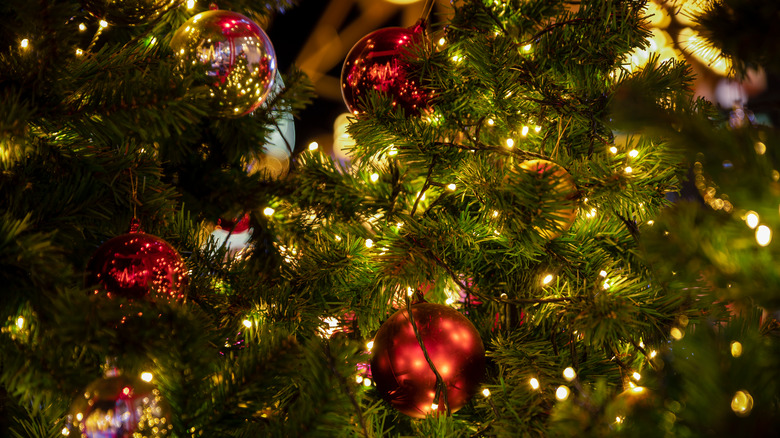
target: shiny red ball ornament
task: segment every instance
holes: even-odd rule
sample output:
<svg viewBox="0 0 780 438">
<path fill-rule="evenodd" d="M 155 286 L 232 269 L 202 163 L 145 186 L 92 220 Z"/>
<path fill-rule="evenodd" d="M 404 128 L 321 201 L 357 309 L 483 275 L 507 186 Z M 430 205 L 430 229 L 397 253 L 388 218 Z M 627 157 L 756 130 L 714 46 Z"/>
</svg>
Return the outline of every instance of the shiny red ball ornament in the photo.
<svg viewBox="0 0 780 438">
<path fill-rule="evenodd" d="M 185 290 L 188 283 L 188 270 L 181 256 L 171 245 L 159 237 L 141 232 L 135 221 L 129 233 L 118 236 L 107 241 L 99 247 L 88 263 L 85 283 L 89 286 L 97 286 L 94 293 L 99 293 L 103 288 L 110 298 L 116 296 L 129 299 L 147 298 L 153 301 L 158 298 L 181 301 L 185 298 Z"/>
<path fill-rule="evenodd" d="M 142 380 L 121 375 L 102 377 L 94 381 L 82 392 L 72 404 L 67 427 L 68 435 L 72 432 L 84 438 L 122 438 L 145 437 L 167 437 L 172 435 L 172 425 L 168 406 L 155 386 Z"/>
<path fill-rule="evenodd" d="M 464 316 L 448 306 L 428 303 L 418 303 L 411 307 L 412 315 L 426 350 L 446 386 L 446 399 L 452 413 L 457 411 L 479 390 L 485 369 L 485 350 L 479 334 L 473 324 Z M 433 404 L 436 393 L 436 377 L 429 365 L 419 344 L 409 318 L 407 309 L 403 309 L 394 314 L 382 324 L 374 339 L 371 372 L 379 393 L 398 411 L 411 417 L 422 418 L 434 410 Z M 438 411 L 447 412 L 442 393 L 438 401 Z"/>
<path fill-rule="evenodd" d="M 263 104 L 271 91 L 277 74 L 277 62 L 273 45 L 266 33 L 253 21 L 242 14 L 223 10 L 209 10 L 196 15 L 180 26 L 171 39 L 170 46 L 184 71 L 188 71 L 191 67 L 205 68 L 205 81 L 208 85 L 214 114 L 225 117 L 239 117 L 249 114 Z"/>
<path fill-rule="evenodd" d="M 422 43 L 424 36 L 424 22 L 420 21 L 410 28 L 393 27 L 377 30 L 364 37 L 354 45 L 348 54 L 343 65 L 341 76 L 342 95 L 346 105 L 352 114 L 358 115 L 362 109 L 360 99 L 365 99 L 371 90 L 392 96 L 394 105 L 400 105 L 409 113 L 415 113 L 425 108 L 430 97 L 430 93 L 422 88 L 417 78 L 411 77 L 409 65 L 404 59 L 412 45 Z"/>
</svg>

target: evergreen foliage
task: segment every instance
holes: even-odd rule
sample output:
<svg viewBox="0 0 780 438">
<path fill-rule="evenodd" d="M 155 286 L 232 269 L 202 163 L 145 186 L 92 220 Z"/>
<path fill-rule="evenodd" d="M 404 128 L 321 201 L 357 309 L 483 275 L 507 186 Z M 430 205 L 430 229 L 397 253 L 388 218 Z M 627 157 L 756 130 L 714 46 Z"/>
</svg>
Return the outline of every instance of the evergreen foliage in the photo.
<svg viewBox="0 0 780 438">
<path fill-rule="evenodd" d="M 691 70 L 683 62 L 653 60 L 634 73 L 624 67 L 627 53 L 647 45 L 642 1 L 463 0 L 454 3 L 450 17 L 432 20 L 428 41 L 412 50 L 407 60 L 425 88 L 434 91 L 429 110 L 407 115 L 386 96 L 372 93 L 348 129 L 356 143 L 351 164 L 343 166 L 321 152 L 295 148 L 291 168 L 281 177 L 246 171 L 247 161 L 263 155 L 267 136 L 282 109 L 297 114 L 313 97 L 307 78 L 297 70 L 282 73 L 286 87 L 252 115 L 233 119 L 211 117 L 207 89 L 198 82 L 198 72 L 182 72 L 167 43 L 178 26 L 207 5 L 175 8 L 151 23 L 103 28 L 73 0 L 41 1 L 5 0 L 0 11 L 0 217 L 0 436 L 62 437 L 72 400 L 100 375 L 108 358 L 129 376 L 149 371 L 169 406 L 175 437 L 339 436 L 676 436 L 765 435 L 778 428 L 780 351 L 775 318 L 780 280 L 775 263 L 778 245 L 761 246 L 743 219 L 750 209 L 772 230 L 780 229 L 776 132 L 744 121 L 729 124 L 710 103 L 693 98 Z M 414 420 L 394 411 L 364 379 L 368 342 L 387 316 L 407 305 L 411 295 L 459 308 L 478 328 L 487 352 L 486 390 L 454 415 Z M 183 255 L 191 274 L 186 303 L 108 298 L 84 285 L 84 267 L 101 242 L 126 231 L 134 215 L 148 232 L 166 239 Z M 252 250 L 235 258 L 207 235 L 216 220 L 246 213 L 252 218 Z M 234 0 L 218 5 L 265 22 L 297 2 Z M 542 178 L 521 168 L 523 161 L 548 159 L 572 176 L 576 192 L 569 200 L 559 197 L 560 174 Z M 722 14 L 728 4 L 756 2 L 717 1 L 700 24 L 715 31 L 729 28 Z M 690 170 L 704 201 L 671 203 Z M 751 394 L 752 410 L 733 407 L 737 390 Z M 560 215 L 573 201 L 579 210 L 570 229 Z M 645 387 L 643 400 L 632 402 L 630 386 Z M 751 65 L 769 60 L 751 52 L 742 62 Z M 555 398 L 560 385 L 572 391 L 565 401 Z M 578 374 L 570 382 L 561 373 L 569 366 Z"/>
</svg>

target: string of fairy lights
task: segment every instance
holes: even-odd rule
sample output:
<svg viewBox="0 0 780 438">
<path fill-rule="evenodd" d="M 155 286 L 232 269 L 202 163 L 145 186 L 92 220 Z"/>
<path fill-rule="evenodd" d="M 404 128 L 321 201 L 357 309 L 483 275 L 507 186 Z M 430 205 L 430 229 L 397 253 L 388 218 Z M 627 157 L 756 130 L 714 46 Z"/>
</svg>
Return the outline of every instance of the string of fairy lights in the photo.
<svg viewBox="0 0 780 438">
<path fill-rule="evenodd" d="M 651 58 L 652 54 L 658 54 L 660 60 L 683 57 L 682 51 L 710 68 L 717 74 L 726 76 L 731 69 L 728 59 L 723 57 L 691 28 L 690 17 L 701 11 L 702 2 L 672 0 L 665 2 L 648 2 L 648 20 L 652 28 L 647 49 L 637 50 L 628 56 L 626 67 L 630 72 L 642 68 Z M 346 131 L 349 114 L 342 114 L 336 120 L 334 126 L 334 152 L 340 159 L 350 159 L 341 152 L 354 147 L 354 141 Z M 761 223 L 758 213 L 751 210 L 741 216 L 750 229 L 754 229 L 756 242 L 763 247 L 769 245 L 772 239 L 772 230 L 766 225 Z M 578 378 L 576 370 L 569 365 L 560 372 L 566 384 L 551 381 L 548 386 L 554 389 L 555 398 L 560 401 L 566 401 L 571 395 L 570 384 Z M 15 318 L 11 317 L 1 329 L 2 333 L 20 339 L 32 330 L 29 316 L 20 315 Z M 749 415 L 753 407 L 753 399 L 748 390 L 742 389 L 735 392 L 729 405 L 736 415 L 743 416 Z M 608 152 L 625 160 L 622 172 L 626 174 L 634 174 L 640 169 L 630 160 L 639 159 L 640 152 L 633 148 L 619 154 L 618 146 L 608 146 Z M 535 124 L 528 124 L 520 127 L 519 136 L 506 138 L 503 143 L 507 149 L 514 149 L 527 135 L 541 134 L 542 126 Z M 705 195 L 705 201 L 715 208 L 730 212 L 733 208 L 728 201 L 717 198 L 708 186 L 698 187 Z M 328 338 L 341 330 L 341 323 L 336 317 L 323 317 L 319 335 Z M 239 321 L 244 330 L 254 330 L 261 324 L 262 316 L 259 310 Z M 626 390 L 634 394 L 642 394 L 646 389 L 638 384 L 642 377 L 639 371 L 632 371 Z M 355 384 L 366 388 L 372 386 L 371 378 L 366 377 L 364 366 L 354 377 Z M 545 390 L 545 382 L 541 382 L 538 377 L 529 377 L 527 386 L 533 391 Z M 743 354 L 742 344 L 735 340 L 730 343 L 730 355 L 736 359 Z M 684 337 L 684 323 L 678 327 L 673 327 L 670 332 L 671 339 L 680 340 Z M 35 50 L 29 38 L 22 38 L 18 45 L 24 51 Z M 602 284 L 605 290 L 615 283 L 609 279 L 606 271 L 601 271 Z M 278 213 L 272 206 L 264 207 L 263 214 L 272 220 Z M 587 218 L 596 217 L 596 208 L 583 208 L 580 214 Z M 542 286 L 550 285 L 555 278 L 554 274 L 545 274 L 540 281 Z M 144 382 L 152 382 L 154 375 L 147 370 L 138 375 Z M 319 146 L 315 141 L 307 146 L 308 153 L 320 153 Z M 391 158 L 399 153 L 394 145 L 390 144 L 385 155 Z M 428 117 L 428 123 L 435 124 L 444 118 L 440 113 Z M 369 174 L 368 180 L 376 184 L 382 175 L 375 171 Z M 100 20 L 95 38 L 109 25 L 106 21 Z M 5 161 L 9 160 L 9 152 L 0 147 L 0 160 Z M 443 184 L 447 191 L 456 191 L 459 187 L 453 182 Z M 451 61 L 456 64 L 464 61 L 463 55 L 453 54 Z M 766 151 L 766 146 L 757 141 L 756 152 L 761 155 Z M 374 239 L 366 238 L 365 247 L 370 251 L 375 245 Z M 523 53 L 532 54 L 534 48 L 529 44 L 521 48 Z M 491 390 L 485 386 L 480 393 L 486 398 L 491 397 Z M 80 33 L 89 29 L 83 22 L 75 25 Z M 650 350 L 646 360 L 652 360 L 658 355 L 657 350 Z M 447 304 L 454 306 L 458 302 L 453 294 L 447 300 Z M 489 117 L 485 122 L 488 127 L 495 127 L 496 121 Z M 370 354 L 374 343 L 369 340 L 366 344 L 366 353 Z M 194 9 L 195 0 L 187 0 L 186 9 Z M 74 48 L 75 54 L 79 56 L 84 55 L 84 48 Z M 437 43 L 441 47 L 446 46 L 446 39 L 442 37 Z M 621 423 L 625 418 L 618 416 L 614 422 Z M 61 433 L 68 436 L 70 429 L 64 428 Z M 425 193 L 421 190 L 418 196 L 423 201 Z M 671 28 L 676 35 L 676 39 L 667 31 Z M 653 220 L 648 220 L 647 225 L 653 225 Z M 697 162 L 699 173 L 702 166 Z M 404 0 L 394 0 L 400 4 Z"/>
</svg>

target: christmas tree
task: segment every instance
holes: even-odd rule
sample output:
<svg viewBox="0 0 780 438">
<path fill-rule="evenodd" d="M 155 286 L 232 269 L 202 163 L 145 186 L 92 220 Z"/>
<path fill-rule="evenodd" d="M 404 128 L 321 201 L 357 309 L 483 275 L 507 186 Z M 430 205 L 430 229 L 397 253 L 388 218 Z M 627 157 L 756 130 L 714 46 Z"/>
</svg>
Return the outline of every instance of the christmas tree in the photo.
<svg viewBox="0 0 780 438">
<path fill-rule="evenodd" d="M 295 147 L 289 122 L 312 98 L 311 86 L 299 70 L 278 71 L 272 43 L 261 28 L 296 2 L 284 0 L 229 1 L 210 11 L 206 4 L 173 0 L 69 0 L 34 2 L 5 0 L 0 35 L 0 282 L 0 435 L 17 437 L 98 436 L 570 436 L 574 435 L 749 436 L 771 434 L 779 425 L 778 275 L 772 231 L 780 226 L 776 133 L 739 105 L 724 113 L 692 92 L 693 74 L 686 61 L 654 55 L 633 66 L 632 54 L 649 49 L 648 4 L 635 0 L 466 0 L 454 2 L 447 17 L 424 15 L 415 27 L 379 30 L 364 37 L 347 56 L 342 77 L 343 94 L 350 110 L 351 162 L 343 165 L 315 148 Z M 769 20 L 750 26 L 749 19 L 777 16 L 778 7 L 755 0 L 726 0 L 707 6 L 695 21 L 697 32 L 731 59 L 737 76 L 759 65 L 776 70 L 772 45 L 751 45 L 739 36 L 761 35 Z"/>
</svg>

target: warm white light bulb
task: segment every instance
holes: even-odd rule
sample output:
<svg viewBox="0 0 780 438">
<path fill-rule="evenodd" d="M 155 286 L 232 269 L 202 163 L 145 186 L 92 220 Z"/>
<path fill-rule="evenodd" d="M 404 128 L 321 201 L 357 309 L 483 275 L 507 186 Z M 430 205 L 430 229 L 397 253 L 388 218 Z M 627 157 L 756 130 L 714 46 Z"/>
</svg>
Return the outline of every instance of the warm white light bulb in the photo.
<svg viewBox="0 0 780 438">
<path fill-rule="evenodd" d="M 611 146 L 613 147 L 609 147 L 611 148 L 609 149 L 612 154 L 616 154 L 618 151 L 618 150 L 615 146 Z"/>
<path fill-rule="evenodd" d="M 575 371 L 572 367 L 568 367 L 563 371 L 563 375 L 566 380 L 569 381 L 573 380 L 576 376 L 576 372 Z"/>
<path fill-rule="evenodd" d="M 24 325 L 25 322 L 24 317 L 20 316 L 19 316 L 16 321 L 16 326 L 20 329 L 22 329 Z"/>
<path fill-rule="evenodd" d="M 452 191 L 456 190 L 456 185 L 453 183 L 449 184 L 448 183 L 447 188 L 448 190 Z"/>
<path fill-rule="evenodd" d="M 509 137 L 506 141 L 506 143 L 507 147 L 512 148 L 514 145 L 514 140 L 510 138 Z"/>
<path fill-rule="evenodd" d="M 370 180 L 373 182 L 377 182 L 379 178 L 379 174 L 377 173 L 372 173 L 370 176 Z"/>
<path fill-rule="evenodd" d="M 22 39 L 20 43 L 21 48 L 28 48 L 29 44 L 29 40 L 26 38 L 24 39 Z"/>
<path fill-rule="evenodd" d="M 569 397 L 570 391 L 568 387 L 562 385 L 557 388 L 556 393 L 556 398 L 561 401 L 565 400 Z"/>
<path fill-rule="evenodd" d="M 273 215 L 275 211 L 274 209 L 270 207 L 266 207 L 263 211 L 263 213 L 265 216 L 269 216 L 269 217 Z"/>
<path fill-rule="evenodd" d="M 369 248 L 373 247 L 374 243 L 372 239 L 366 239 L 365 244 L 366 247 Z"/>
<path fill-rule="evenodd" d="M 529 381 L 530 386 L 535 390 L 539 388 L 540 386 L 539 381 L 535 378 L 531 378 Z"/>
<path fill-rule="evenodd" d="M 746 214 L 745 219 L 745 220 L 747 224 L 751 229 L 755 229 L 758 225 L 759 223 L 759 217 L 757 213 L 753 211 L 751 211 Z"/>
<path fill-rule="evenodd" d="M 153 374 L 149 372 L 143 372 L 141 375 L 141 379 L 146 382 L 151 382 L 151 381 L 153 378 Z"/>
<path fill-rule="evenodd" d="M 318 143 L 315 141 L 316 142 L 311 142 L 308 146 L 308 150 L 310 151 L 314 151 L 318 149 L 319 147 Z"/>
<path fill-rule="evenodd" d="M 549 284 L 553 279 L 554 278 L 552 274 L 548 274 L 543 278 L 542 283 L 544 285 Z"/>
<path fill-rule="evenodd" d="M 633 158 L 637 157 L 639 153 L 638 150 L 634 149 L 630 151 L 628 155 L 629 155 L 629 157 Z"/>
<path fill-rule="evenodd" d="M 242 321 L 242 323 L 244 327 L 249 328 L 253 327 L 252 326 L 252 322 L 250 320 L 246 319 Z"/>
<path fill-rule="evenodd" d="M 770 228 L 765 225 L 760 225 L 756 230 L 755 236 L 756 240 L 760 246 L 767 246 L 771 241 L 772 237 L 772 233 Z"/>
<path fill-rule="evenodd" d="M 489 397 L 491 393 L 489 389 L 488 388 L 484 388 L 482 391 L 483 396 L 488 397 Z"/>
</svg>

